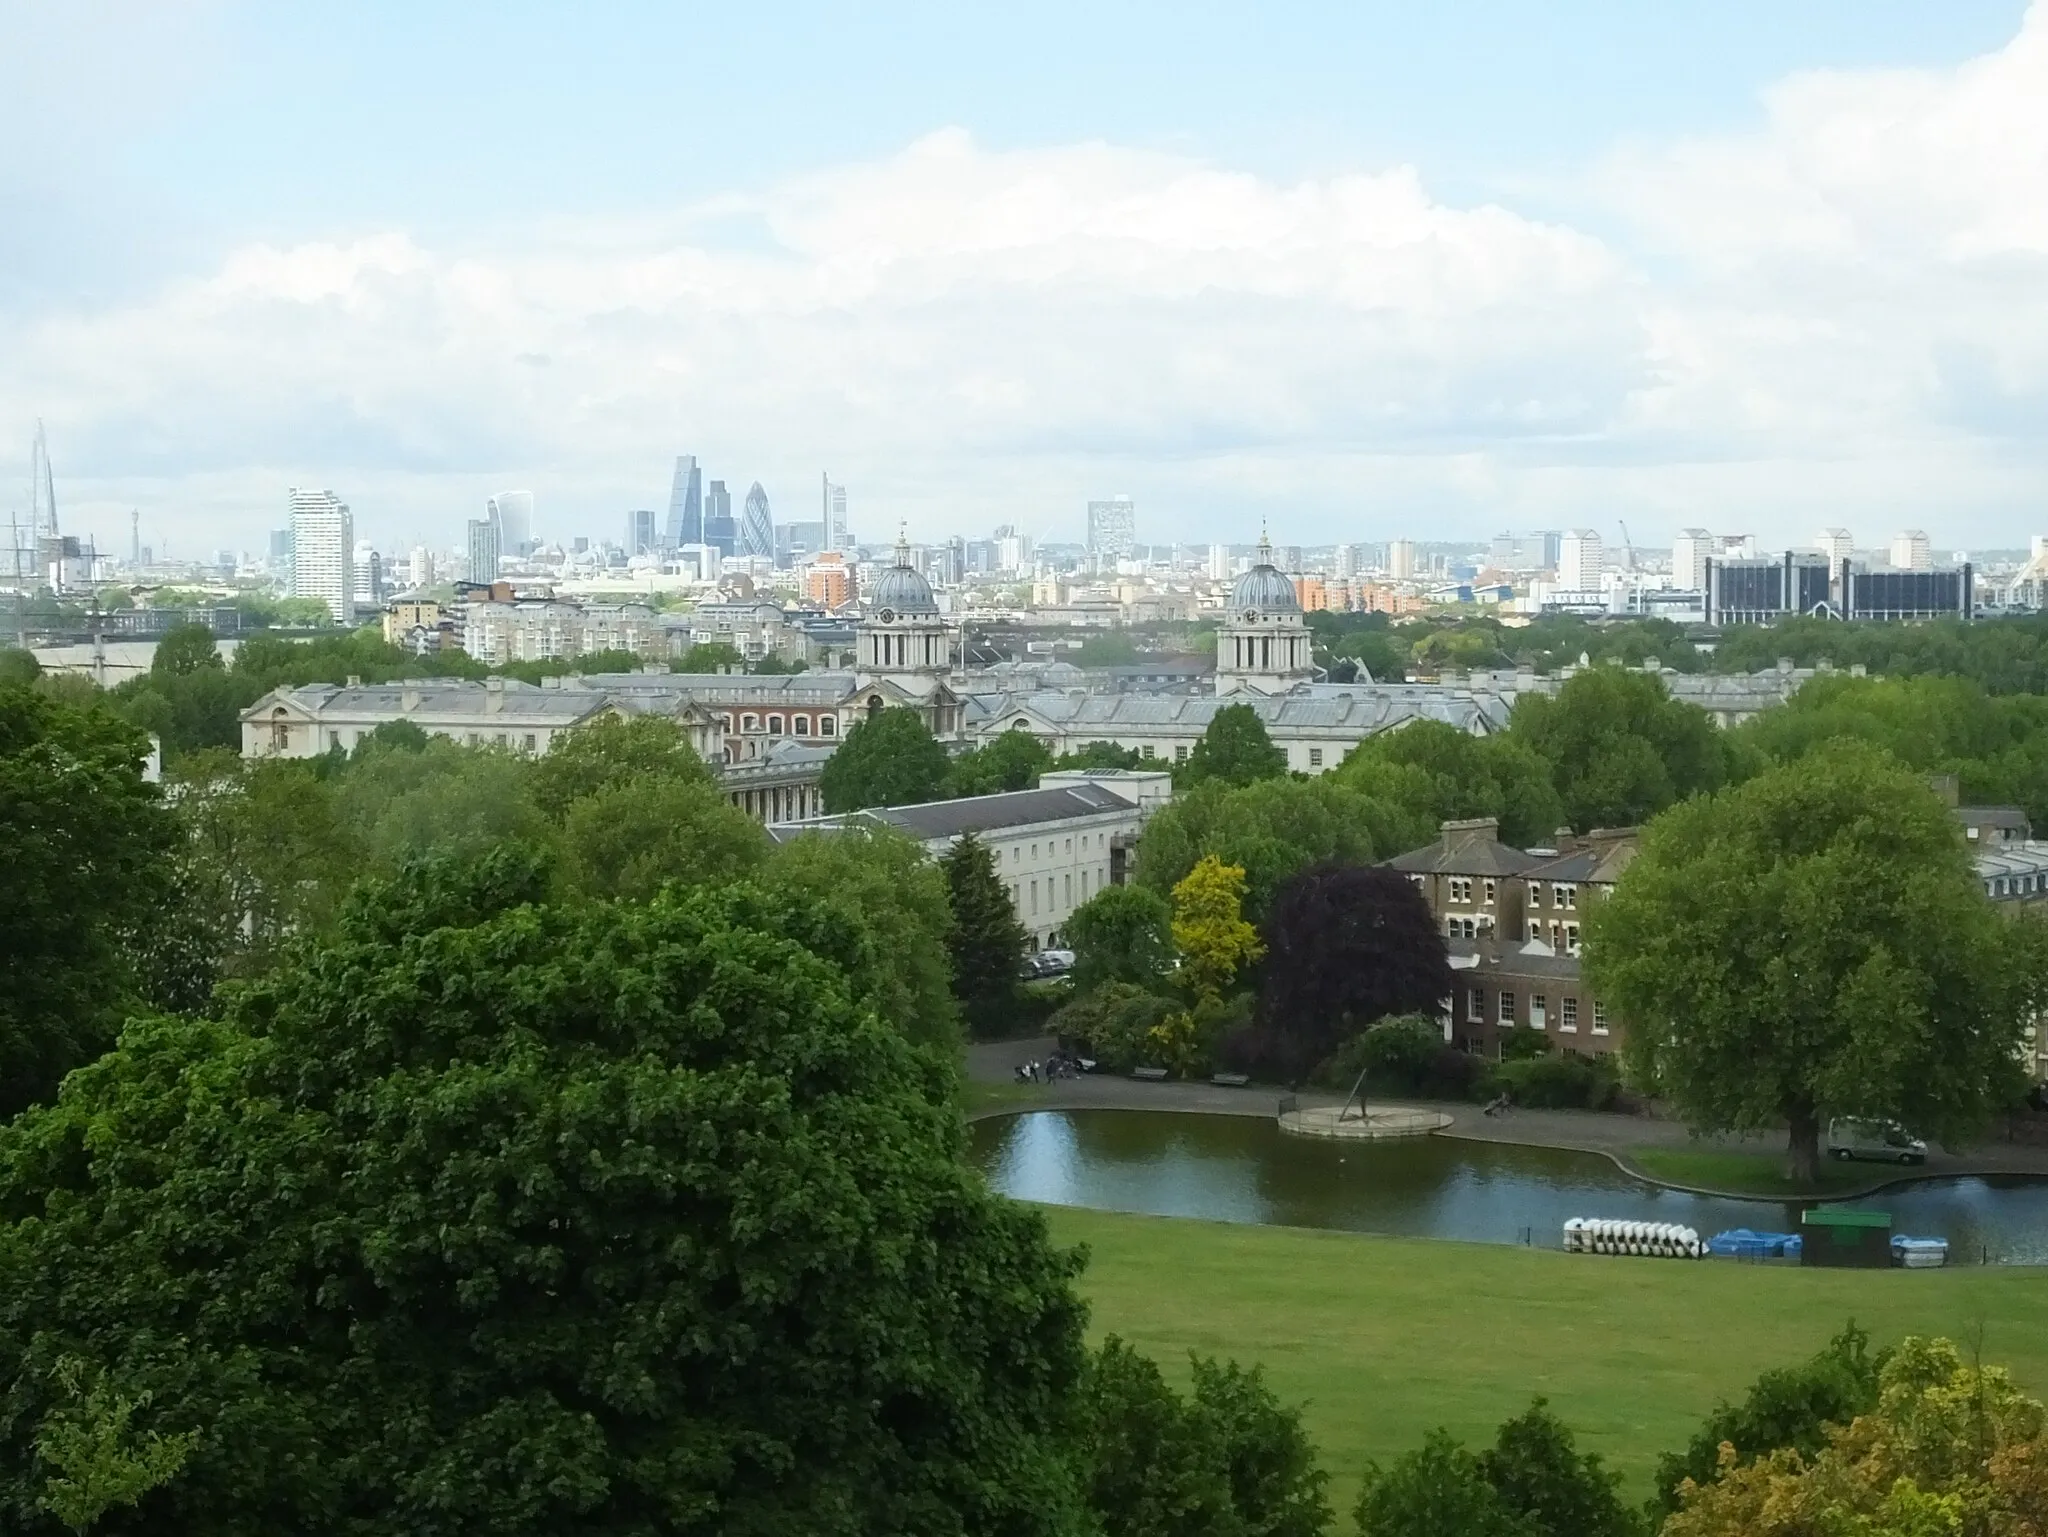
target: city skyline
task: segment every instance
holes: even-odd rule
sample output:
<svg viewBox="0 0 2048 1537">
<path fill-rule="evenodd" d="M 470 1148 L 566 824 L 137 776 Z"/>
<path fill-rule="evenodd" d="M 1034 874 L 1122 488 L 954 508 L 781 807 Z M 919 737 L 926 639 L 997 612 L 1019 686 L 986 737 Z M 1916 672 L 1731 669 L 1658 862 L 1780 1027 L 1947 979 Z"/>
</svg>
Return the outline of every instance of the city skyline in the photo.
<svg viewBox="0 0 2048 1537">
<path fill-rule="evenodd" d="M 68 531 L 125 543 L 131 508 L 159 546 L 258 548 L 283 485 L 334 485 L 380 545 L 449 542 L 497 489 L 527 486 L 555 529 L 609 530 L 661 497 L 677 441 L 794 508 L 828 465 L 871 531 L 904 521 L 919 538 L 1005 523 L 1079 541 L 1087 504 L 1118 488 L 1194 542 L 1236 537 L 1262 515 L 1306 543 L 1590 525 L 1666 545 L 1684 528 L 1737 526 L 1779 545 L 1831 525 L 1923 529 L 1950 547 L 2023 546 L 2048 504 L 2048 324 L 2026 300 L 2048 255 L 2048 3 L 1817 3 L 1794 14 L 1745 2 L 1694 15 L 1468 4 L 1438 18 L 1382 7 L 1224 11 L 1178 28 L 1148 9 L 1103 25 L 1099 57 L 1057 58 L 1022 27 L 1012 76 L 991 75 L 971 39 L 932 40 L 871 71 L 830 117 L 762 110 L 755 130 L 678 150 L 645 133 L 622 151 L 559 58 L 602 55 L 612 77 L 631 76 L 684 26 L 707 76 L 742 75 L 774 22 L 624 11 L 578 29 L 507 19 L 492 78 L 527 81 L 555 140 L 537 160 L 525 125 L 479 137 L 461 109 L 476 72 L 447 66 L 469 31 L 371 4 L 356 27 L 240 9 L 120 30 L 50 14 L 21 35 L 29 94 L 9 104 L 0 197 L 30 213 L 0 234 L 0 515 L 20 510 L 32 422 L 47 419 Z M 261 133 L 278 79 L 343 99 L 377 90 L 380 122 Z M 888 27 L 830 24 L 771 92 L 877 48 Z M 104 232 L 137 221 L 164 235 L 140 248 Z M 1250 85 L 1228 102 L 1198 86 L 1236 73 Z"/>
</svg>

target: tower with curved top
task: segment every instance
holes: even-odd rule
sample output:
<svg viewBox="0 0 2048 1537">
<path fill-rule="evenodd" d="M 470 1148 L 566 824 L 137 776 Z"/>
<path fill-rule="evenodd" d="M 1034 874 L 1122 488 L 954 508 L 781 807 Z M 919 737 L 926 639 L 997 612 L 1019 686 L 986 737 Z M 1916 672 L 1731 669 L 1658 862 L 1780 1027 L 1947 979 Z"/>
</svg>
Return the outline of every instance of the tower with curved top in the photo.
<svg viewBox="0 0 2048 1537">
<path fill-rule="evenodd" d="M 1313 677 L 1312 642 L 1292 580 L 1273 565 L 1270 541 L 1262 534 L 1256 563 L 1235 583 L 1218 637 L 1218 661 L 1215 684 L 1218 695 L 1241 693 L 1281 694 Z"/>
<path fill-rule="evenodd" d="M 739 553 L 744 556 L 773 559 L 775 554 L 775 537 L 768 497 L 761 483 L 757 480 L 751 486 L 745 500 L 739 526 Z"/>
</svg>

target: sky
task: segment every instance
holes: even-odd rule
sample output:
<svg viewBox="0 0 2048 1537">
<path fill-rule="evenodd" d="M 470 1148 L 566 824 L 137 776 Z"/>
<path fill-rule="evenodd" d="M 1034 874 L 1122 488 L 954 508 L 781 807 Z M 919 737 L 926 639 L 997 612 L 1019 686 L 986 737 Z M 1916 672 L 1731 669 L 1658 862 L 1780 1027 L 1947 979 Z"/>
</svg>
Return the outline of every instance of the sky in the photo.
<svg viewBox="0 0 2048 1537">
<path fill-rule="evenodd" d="M 1691 525 L 1793 545 L 1838 524 L 1872 547 L 1913 526 L 1945 548 L 2013 547 L 2048 529 L 2048 0 L 1758 0 L 1289 4 L 520 4 L 238 4 L 217 0 L 0 0 L 10 88 L 0 95 L 0 517 L 27 507 L 30 437 L 46 422 L 64 529 L 124 546 L 131 507 L 158 550 L 260 549 L 292 485 L 334 488 L 380 547 L 453 544 L 493 490 L 532 488 L 539 533 L 620 538 L 627 508 L 664 506 L 674 456 L 689 451 L 740 500 L 758 478 L 782 520 L 816 516 L 821 472 L 844 484 L 863 537 L 982 535 L 998 523 L 1078 539 L 1089 498 L 1132 495 L 1142 540 L 1480 539 L 1500 529 L 1585 526 L 1652 545 Z"/>
</svg>

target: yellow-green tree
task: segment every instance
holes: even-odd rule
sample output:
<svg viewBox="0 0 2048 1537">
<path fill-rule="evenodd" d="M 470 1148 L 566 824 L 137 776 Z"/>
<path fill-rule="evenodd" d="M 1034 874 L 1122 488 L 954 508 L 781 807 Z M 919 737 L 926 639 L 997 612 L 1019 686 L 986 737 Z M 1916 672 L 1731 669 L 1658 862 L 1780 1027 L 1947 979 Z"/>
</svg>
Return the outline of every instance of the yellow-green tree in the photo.
<svg viewBox="0 0 2048 1537">
<path fill-rule="evenodd" d="M 1245 868 L 1224 863 L 1214 855 L 1206 855 L 1173 889 L 1172 939 L 1180 955 L 1183 974 L 1198 997 L 1220 996 L 1237 973 L 1264 953 L 1254 925 L 1244 919 Z"/>
</svg>

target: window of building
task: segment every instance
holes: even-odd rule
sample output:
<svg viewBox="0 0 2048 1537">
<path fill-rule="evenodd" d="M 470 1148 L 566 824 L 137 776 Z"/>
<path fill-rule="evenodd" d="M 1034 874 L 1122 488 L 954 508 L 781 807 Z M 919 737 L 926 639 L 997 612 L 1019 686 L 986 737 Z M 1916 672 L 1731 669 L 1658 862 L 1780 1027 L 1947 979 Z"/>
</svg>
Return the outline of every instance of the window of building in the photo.
<svg viewBox="0 0 2048 1537">
<path fill-rule="evenodd" d="M 1323 767 L 1324 756 L 1322 748 L 1310 748 L 1308 753 L 1310 767 Z"/>
<path fill-rule="evenodd" d="M 781 715 L 769 715 L 767 722 L 767 730 L 772 735 L 783 735 L 784 719 Z"/>
<path fill-rule="evenodd" d="M 1030 901 L 1030 912 L 1034 917 L 1038 912 L 1039 903 L 1038 899 L 1039 885 L 1038 881 L 1034 880 L 1029 883 Z"/>
<path fill-rule="evenodd" d="M 1496 902 L 1497 894 L 1497 882 L 1492 879 L 1486 879 L 1483 884 L 1483 905 L 1492 906 Z"/>
<path fill-rule="evenodd" d="M 1528 884 L 1528 900 L 1532 908 L 1540 907 L 1542 903 L 1542 883 L 1531 880 Z"/>
<path fill-rule="evenodd" d="M 1467 1015 L 1469 1021 L 1475 1023 L 1483 1023 L 1485 1018 L 1484 993 L 1482 989 L 1472 988 L 1468 990 Z"/>
<path fill-rule="evenodd" d="M 1449 901 L 1456 903 L 1470 903 L 1472 883 L 1468 877 L 1452 877 L 1449 881 Z"/>
<path fill-rule="evenodd" d="M 508 745 L 508 733 L 502 731 L 495 733 L 494 739 L 495 745 L 502 747 Z"/>
<path fill-rule="evenodd" d="M 1580 947 L 1580 926 L 1575 923 L 1567 923 L 1564 927 L 1564 948 L 1567 955 L 1578 955 Z"/>
<path fill-rule="evenodd" d="M 1073 906 L 1073 879 L 1071 871 L 1063 876 L 1063 905 L 1069 907 Z"/>
<path fill-rule="evenodd" d="M 1425 891 L 1425 880 L 1422 874 L 1411 874 L 1409 878 L 1418 891 Z"/>
<path fill-rule="evenodd" d="M 1504 990 L 1499 993 L 1497 1022 L 1502 1025 L 1514 1025 L 1516 1021 L 1516 996 L 1513 991 Z"/>
<path fill-rule="evenodd" d="M 794 734 L 798 736 L 805 736 L 809 734 L 810 726 L 810 721 L 808 717 L 793 717 L 793 726 Z"/>
<path fill-rule="evenodd" d="M 1064 852 L 1070 855 L 1073 851 L 1073 840 L 1071 836 L 1064 839 Z"/>
<path fill-rule="evenodd" d="M 524 737 L 524 749 L 530 753 L 537 751 L 538 744 L 536 735 L 528 732 Z"/>
<path fill-rule="evenodd" d="M 759 729 L 759 717 L 753 713 L 746 713 L 742 719 L 742 728 L 744 732 L 752 733 Z"/>
<path fill-rule="evenodd" d="M 1140 748 L 1140 754 L 1142 758 L 1151 759 L 1155 757 L 1155 750 L 1154 745 L 1149 743 L 1144 745 Z"/>
<path fill-rule="evenodd" d="M 836 717 L 825 716 L 819 720 L 820 734 L 827 737 L 836 736 Z"/>
<path fill-rule="evenodd" d="M 1529 1023 L 1534 1029 L 1542 1030 L 1547 1028 L 1548 1021 L 1547 998 L 1541 994 L 1532 994 L 1529 1006 Z"/>
<path fill-rule="evenodd" d="M 1187 761 L 1189 753 L 1189 747 L 1185 744 L 1177 744 L 1175 748 L 1175 762 L 1180 763 Z"/>
<path fill-rule="evenodd" d="M 1559 1028 L 1561 1032 L 1576 1032 L 1578 1027 L 1578 1000 L 1572 996 L 1564 996 L 1559 1001 Z"/>
<path fill-rule="evenodd" d="M 1568 884 L 1559 888 L 1562 893 L 1562 899 L 1559 905 L 1568 910 L 1576 910 L 1576 886 Z"/>
<path fill-rule="evenodd" d="M 1592 1033 L 1599 1034 L 1605 1034 L 1609 1033 L 1605 1006 L 1603 1002 L 1595 1001 L 1592 1005 Z"/>
</svg>

